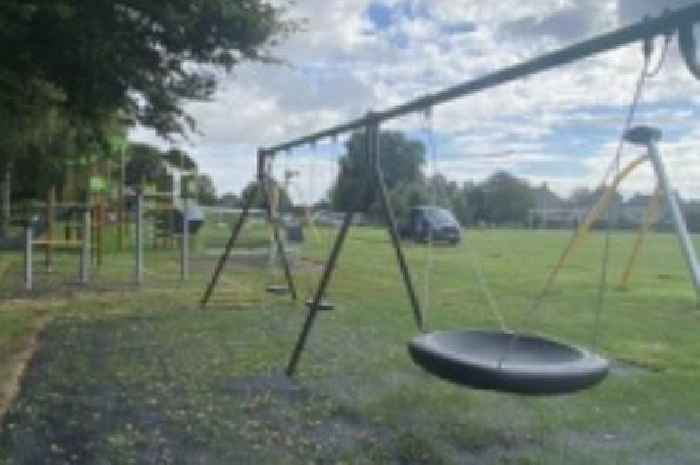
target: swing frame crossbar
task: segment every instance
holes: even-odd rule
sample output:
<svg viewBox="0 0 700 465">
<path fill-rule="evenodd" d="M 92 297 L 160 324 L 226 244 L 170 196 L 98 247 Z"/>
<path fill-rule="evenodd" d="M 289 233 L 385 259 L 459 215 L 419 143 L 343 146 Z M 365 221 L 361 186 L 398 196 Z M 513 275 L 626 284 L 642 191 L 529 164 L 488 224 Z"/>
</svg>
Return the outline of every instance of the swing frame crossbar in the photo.
<svg viewBox="0 0 700 465">
<path fill-rule="evenodd" d="M 203 309 L 211 296 L 255 200 L 258 191 L 263 191 L 268 219 L 272 225 L 274 238 L 281 256 L 287 283 L 295 299 L 294 285 L 283 243 L 279 238 L 278 227 L 270 209 L 269 196 L 265 188 L 266 165 L 280 152 L 289 151 L 296 147 L 314 144 L 323 139 L 334 139 L 343 134 L 364 129 L 367 144 L 366 162 L 371 172 L 365 178 L 364 192 L 358 198 L 356 207 L 346 212 L 320 279 L 302 329 L 287 366 L 286 375 L 293 376 L 322 302 L 356 212 L 363 210 L 376 193 L 380 201 L 384 217 L 416 323 L 420 331 L 424 332 L 422 312 L 400 242 L 395 217 L 388 199 L 380 164 L 379 130 L 383 122 L 414 113 L 426 112 L 437 105 L 568 64 L 640 41 L 648 48 L 655 37 L 662 35 L 668 37 L 678 31 L 685 38 L 692 37 L 692 26 L 700 21 L 700 1 L 687 7 L 666 11 L 658 17 L 645 19 L 640 22 L 540 56 L 529 60 L 418 98 L 380 112 L 369 112 L 363 117 L 277 145 L 258 150 L 258 164 L 257 187 L 245 201 L 242 214 L 237 222 L 201 301 Z M 694 63 L 689 63 L 687 50 L 681 50 L 691 71 Z M 681 40 L 681 49 L 695 43 Z"/>
</svg>

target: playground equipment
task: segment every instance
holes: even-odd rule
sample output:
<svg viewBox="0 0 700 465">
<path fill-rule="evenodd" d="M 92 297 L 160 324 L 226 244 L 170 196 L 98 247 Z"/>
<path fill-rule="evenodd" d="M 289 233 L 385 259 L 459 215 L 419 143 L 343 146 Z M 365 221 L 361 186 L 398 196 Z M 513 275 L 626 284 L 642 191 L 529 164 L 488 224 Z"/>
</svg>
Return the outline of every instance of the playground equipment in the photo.
<svg viewBox="0 0 700 465">
<path fill-rule="evenodd" d="M 281 237 L 279 217 L 273 207 L 273 200 L 271 187 L 274 183 L 271 174 L 271 160 L 259 154 L 257 162 L 257 176 L 250 193 L 245 200 L 241 214 L 233 228 L 223 252 L 216 265 L 211 279 L 200 302 L 201 309 L 205 308 L 217 284 L 225 265 L 248 218 L 252 208 L 259 196 L 262 196 L 267 220 L 270 226 L 272 241 L 280 258 L 280 262 L 283 269 L 286 282 L 286 286 L 270 285 L 266 288 L 267 292 L 278 294 L 289 294 L 292 300 L 296 300 L 297 293 L 286 251 L 286 247 Z"/>
<path fill-rule="evenodd" d="M 354 174 L 365 183 L 358 195 L 356 207 L 346 213 L 316 290 L 310 309 L 290 358 L 286 372 L 291 377 L 294 373 L 319 310 L 356 211 L 364 210 L 373 191 L 378 194 L 395 254 L 417 327 L 422 334 L 409 343 L 409 350 L 415 362 L 431 373 L 466 386 L 503 392 L 549 395 L 572 392 L 592 387 L 604 378 L 608 370 L 608 361 L 586 350 L 546 338 L 501 330 L 491 331 L 462 329 L 430 333 L 426 331 L 422 312 L 400 242 L 393 210 L 389 202 L 380 163 L 379 128 L 383 122 L 408 114 L 428 110 L 438 104 L 569 63 L 637 41 L 643 41 L 644 63 L 619 143 L 614 166 L 619 166 L 624 140 L 646 144 L 658 175 L 663 179 L 665 174 L 650 131 L 630 130 L 636 108 L 646 79 L 656 73 L 649 70 L 654 38 L 663 34 L 667 47 L 675 32 L 680 31 L 680 46 L 688 68 L 700 79 L 700 68 L 696 61 L 692 24 L 700 21 L 700 2 L 692 5 L 586 41 L 495 72 L 377 113 L 371 112 L 361 118 L 284 143 L 258 151 L 258 184 L 264 185 L 266 168 L 277 153 L 356 130 L 364 130 L 369 172 Z M 235 243 L 251 203 L 248 198 L 242 216 L 235 228 L 202 300 L 205 305 L 217 281 L 222 267 Z M 608 232 L 603 260 L 596 313 L 597 324 L 605 296 L 609 243 Z M 678 233 L 691 269 L 697 268 L 687 236 Z M 673 210 L 672 192 L 666 178 L 661 188 Z M 532 309 L 537 308 L 553 282 L 551 275 Z M 675 219 L 678 230 L 680 214 L 676 207 Z M 281 245 L 278 249 L 283 256 L 285 251 Z"/>
<path fill-rule="evenodd" d="M 49 239 L 35 239 L 35 226 L 29 217 L 24 223 L 24 290 L 31 291 L 34 287 L 33 258 L 34 246 L 40 246 L 48 251 L 55 247 L 79 248 L 80 252 L 80 256 L 78 276 L 80 284 L 84 285 L 88 284 L 90 271 L 92 243 L 91 234 L 91 224 L 92 210 L 90 205 L 83 205 L 78 207 L 71 205 L 72 208 L 80 208 L 82 219 L 82 226 L 80 232 L 80 238 L 77 240 L 53 240 L 49 234 Z M 46 261 L 47 270 L 51 271 L 52 262 Z M 47 251 L 47 257 L 51 256 Z"/>
<path fill-rule="evenodd" d="M 202 210 L 197 206 L 195 201 L 187 196 L 184 197 L 174 204 L 159 205 L 155 203 L 147 206 L 147 201 L 156 201 L 171 197 L 170 193 L 145 193 L 141 192 L 132 197 L 135 204 L 134 215 L 135 232 L 134 251 L 134 281 L 140 285 L 144 283 L 145 222 L 144 217 L 147 211 L 154 214 L 165 213 L 169 220 L 166 226 L 158 225 L 154 227 L 167 227 L 167 233 L 173 237 L 179 238 L 179 252 L 180 277 L 183 281 L 189 279 L 190 269 L 190 249 L 191 235 L 196 233 L 204 222 L 204 216 Z"/>
<path fill-rule="evenodd" d="M 642 146 L 647 149 L 647 154 L 637 158 L 631 162 L 617 174 L 610 185 L 606 187 L 602 196 L 588 213 L 583 221 L 578 227 L 573 238 L 565 249 L 550 275 L 549 280 L 553 281 L 577 248 L 585 241 L 593 225 L 610 207 L 610 203 L 620 184 L 637 168 L 646 162 L 651 162 L 657 181 L 657 186 L 646 210 L 644 220 L 639 231 L 629 258 L 618 287 L 623 289 L 627 288 L 633 269 L 642 247 L 644 239 L 655 219 L 660 206 L 660 198 L 662 194 L 671 213 L 671 217 L 678 240 L 691 276 L 694 288 L 700 302 L 700 271 L 694 247 L 692 242 L 676 196 L 667 174 L 663 161 L 656 144 L 661 140 L 662 134 L 660 130 L 645 126 L 638 126 L 627 131 L 624 135 L 625 140 L 629 143 Z"/>
</svg>

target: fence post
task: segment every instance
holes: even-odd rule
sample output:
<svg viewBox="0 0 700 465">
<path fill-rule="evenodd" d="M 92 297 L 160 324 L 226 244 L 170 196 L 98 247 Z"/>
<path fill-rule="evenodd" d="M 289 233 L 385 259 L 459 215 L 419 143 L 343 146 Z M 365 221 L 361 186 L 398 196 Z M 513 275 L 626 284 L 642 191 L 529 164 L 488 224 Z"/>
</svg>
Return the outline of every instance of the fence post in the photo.
<svg viewBox="0 0 700 465">
<path fill-rule="evenodd" d="M 181 246 L 181 279 L 184 281 L 188 279 L 189 275 L 189 229 L 188 206 L 188 199 L 184 197 L 183 202 L 182 223 Z"/>
<path fill-rule="evenodd" d="M 25 226 L 25 239 L 24 262 L 24 269 L 25 273 L 24 278 L 25 290 L 31 291 L 33 287 L 32 254 L 33 230 L 32 224 L 30 220 Z"/>
<path fill-rule="evenodd" d="M 136 213 L 136 236 L 135 264 L 136 268 L 135 277 L 137 284 L 142 284 L 144 276 L 143 269 L 143 218 L 144 198 L 142 193 L 137 194 Z"/>
<path fill-rule="evenodd" d="M 80 259 L 80 283 L 86 285 L 89 281 L 89 270 L 91 262 L 90 251 L 91 253 L 91 211 L 87 207 L 83 213 L 83 226 Z"/>
</svg>

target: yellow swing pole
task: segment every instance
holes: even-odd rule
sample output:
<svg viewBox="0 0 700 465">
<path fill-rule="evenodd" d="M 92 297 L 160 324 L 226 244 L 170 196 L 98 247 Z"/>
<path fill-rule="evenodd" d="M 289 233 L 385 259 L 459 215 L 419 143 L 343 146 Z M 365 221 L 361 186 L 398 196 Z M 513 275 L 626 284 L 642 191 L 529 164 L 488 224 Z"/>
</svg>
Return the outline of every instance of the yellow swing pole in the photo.
<svg viewBox="0 0 700 465">
<path fill-rule="evenodd" d="M 614 194 L 620 184 L 631 172 L 649 158 L 645 155 L 634 160 L 630 163 L 615 177 L 598 202 L 590 211 L 585 218 L 584 222 L 579 225 L 574 236 L 560 257 L 560 259 L 552 270 L 546 282 L 545 289 L 549 288 L 568 259 L 575 249 L 581 245 L 588 234 L 593 224 L 609 206 Z"/>
<path fill-rule="evenodd" d="M 644 221 L 639 231 L 634 244 L 632 253 L 630 256 L 626 267 L 619 285 L 619 289 L 627 289 L 633 268 L 640 254 L 644 240 L 651 227 L 658 219 L 658 215 L 662 190 L 658 184 L 648 205 L 645 214 Z"/>
</svg>

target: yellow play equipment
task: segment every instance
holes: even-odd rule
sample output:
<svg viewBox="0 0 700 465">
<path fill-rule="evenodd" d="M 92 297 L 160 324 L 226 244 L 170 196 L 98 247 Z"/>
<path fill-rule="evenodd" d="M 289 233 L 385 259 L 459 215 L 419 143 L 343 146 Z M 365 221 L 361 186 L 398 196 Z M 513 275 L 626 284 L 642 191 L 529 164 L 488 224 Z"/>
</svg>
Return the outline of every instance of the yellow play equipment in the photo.
<svg viewBox="0 0 700 465">
<path fill-rule="evenodd" d="M 622 181 L 645 162 L 650 160 L 647 154 L 634 160 L 623 168 L 605 189 L 601 197 L 578 226 L 574 236 L 562 254 L 559 260 L 548 276 L 545 288 L 549 288 L 554 282 L 558 274 L 573 253 L 586 239 L 593 225 L 609 207 L 614 195 Z M 641 251 L 644 240 L 652 225 L 659 220 L 660 201 L 662 192 L 661 187 L 657 185 L 654 194 L 650 200 L 645 213 L 644 221 L 638 232 L 634 245 L 618 287 L 625 290 L 629 283 L 634 266 Z"/>
</svg>

